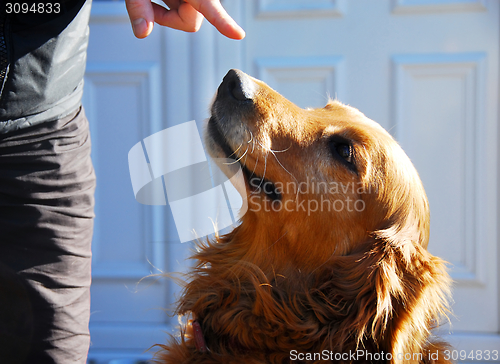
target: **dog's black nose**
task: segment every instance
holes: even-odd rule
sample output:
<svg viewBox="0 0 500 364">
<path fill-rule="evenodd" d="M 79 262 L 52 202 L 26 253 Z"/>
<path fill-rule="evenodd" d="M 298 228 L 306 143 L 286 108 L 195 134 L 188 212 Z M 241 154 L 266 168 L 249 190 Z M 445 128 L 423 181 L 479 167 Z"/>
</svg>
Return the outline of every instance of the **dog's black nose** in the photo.
<svg viewBox="0 0 500 364">
<path fill-rule="evenodd" d="M 239 70 L 231 69 L 225 76 L 221 85 L 233 98 L 239 101 L 244 101 L 251 100 L 253 97 L 257 88 L 255 82 L 248 76 L 243 72 Z"/>
</svg>

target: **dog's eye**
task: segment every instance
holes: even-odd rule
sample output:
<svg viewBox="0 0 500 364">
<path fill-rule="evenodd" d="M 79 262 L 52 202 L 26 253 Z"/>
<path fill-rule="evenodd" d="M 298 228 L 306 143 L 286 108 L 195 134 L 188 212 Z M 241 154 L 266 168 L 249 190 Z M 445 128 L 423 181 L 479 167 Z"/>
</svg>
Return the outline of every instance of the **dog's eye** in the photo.
<svg viewBox="0 0 500 364">
<path fill-rule="evenodd" d="M 340 143 L 335 146 L 335 148 L 337 153 L 344 159 L 349 163 L 352 163 L 352 149 L 351 145 L 347 144 L 340 144 Z"/>
<path fill-rule="evenodd" d="M 337 136 L 333 136 L 335 137 L 330 138 L 329 143 L 330 150 L 332 154 L 335 158 L 340 159 L 348 164 L 349 167 L 354 167 L 354 149 L 351 143 L 347 140 Z"/>
</svg>

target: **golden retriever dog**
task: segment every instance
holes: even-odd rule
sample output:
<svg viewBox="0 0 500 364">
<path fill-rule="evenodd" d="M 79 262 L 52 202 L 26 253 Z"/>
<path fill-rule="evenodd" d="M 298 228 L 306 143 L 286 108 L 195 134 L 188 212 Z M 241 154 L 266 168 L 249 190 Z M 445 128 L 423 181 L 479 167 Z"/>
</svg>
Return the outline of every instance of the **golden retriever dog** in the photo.
<svg viewBox="0 0 500 364">
<path fill-rule="evenodd" d="M 206 134 L 206 142 L 212 157 L 233 159 L 241 165 L 245 179 L 248 209 L 232 232 L 205 243 L 194 257 L 197 261 L 180 299 L 177 313 L 190 319 L 182 329 L 180 337 L 162 346 L 155 359 L 162 364 L 201 363 L 253 364 L 271 363 L 445 363 L 447 345 L 433 337 L 431 331 L 447 313 L 450 280 L 444 262 L 426 251 L 429 237 L 429 208 L 423 186 L 413 165 L 396 141 L 382 127 L 353 108 L 332 100 L 320 109 L 301 109 L 263 83 L 237 70 L 230 70 L 219 87 L 211 111 Z"/>
</svg>

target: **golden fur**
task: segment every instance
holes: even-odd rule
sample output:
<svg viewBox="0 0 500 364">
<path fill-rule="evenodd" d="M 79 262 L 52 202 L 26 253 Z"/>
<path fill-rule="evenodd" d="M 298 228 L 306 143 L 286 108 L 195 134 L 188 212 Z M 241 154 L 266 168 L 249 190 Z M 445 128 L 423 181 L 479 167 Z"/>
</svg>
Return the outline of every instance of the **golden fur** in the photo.
<svg viewBox="0 0 500 364">
<path fill-rule="evenodd" d="M 430 331 L 446 313 L 450 281 L 443 261 L 427 252 L 429 233 L 429 209 L 423 186 L 413 165 L 398 144 L 384 129 L 355 109 L 333 100 L 321 109 L 301 109 L 259 81 L 240 72 L 230 71 L 221 85 L 213 105 L 206 140 L 212 156 L 235 158 L 246 170 L 246 184 L 249 210 L 241 218 L 241 224 L 230 233 L 204 245 L 194 257 L 197 261 L 179 303 L 178 314 L 194 318 L 200 323 L 209 352 L 201 353 L 184 327 L 180 338 L 162 346 L 156 357 L 159 363 L 290 363 L 292 353 L 347 353 L 359 350 L 375 353 L 391 354 L 390 363 L 444 363 L 445 344 L 433 340 Z M 296 363 L 330 362 L 303 355 Z M 261 188 L 268 182 L 278 194 L 266 194 Z M 344 209 L 326 209 L 335 205 L 335 201 L 343 201 Z M 347 201 L 360 201 L 357 209 L 347 207 Z M 296 188 L 307 184 L 324 188 Z M 356 362 L 374 362 L 378 360 L 364 358 Z M 344 356 L 340 362 L 353 361 Z"/>
</svg>

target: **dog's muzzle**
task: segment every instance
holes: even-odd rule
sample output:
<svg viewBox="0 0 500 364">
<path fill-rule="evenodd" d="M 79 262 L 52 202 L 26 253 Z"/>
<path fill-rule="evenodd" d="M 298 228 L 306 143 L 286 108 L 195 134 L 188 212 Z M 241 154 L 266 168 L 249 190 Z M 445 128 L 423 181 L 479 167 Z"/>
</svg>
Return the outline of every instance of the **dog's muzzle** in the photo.
<svg viewBox="0 0 500 364">
<path fill-rule="evenodd" d="M 272 200 L 277 200 L 281 199 L 281 195 L 273 183 L 249 170 L 242 161 L 237 156 L 234 150 L 235 146 L 231 147 L 231 141 L 245 145 L 250 139 L 250 135 L 245 127 L 241 123 L 250 118 L 254 111 L 254 103 L 257 91 L 259 87 L 256 82 L 242 71 L 231 69 L 225 76 L 222 82 L 218 88 L 216 97 L 212 107 L 212 116 L 208 123 L 207 132 L 210 137 L 224 153 L 226 158 L 231 158 L 239 161 L 242 167 L 245 176 L 250 188 L 254 193 L 258 191 L 263 192 L 266 196 Z"/>
</svg>

